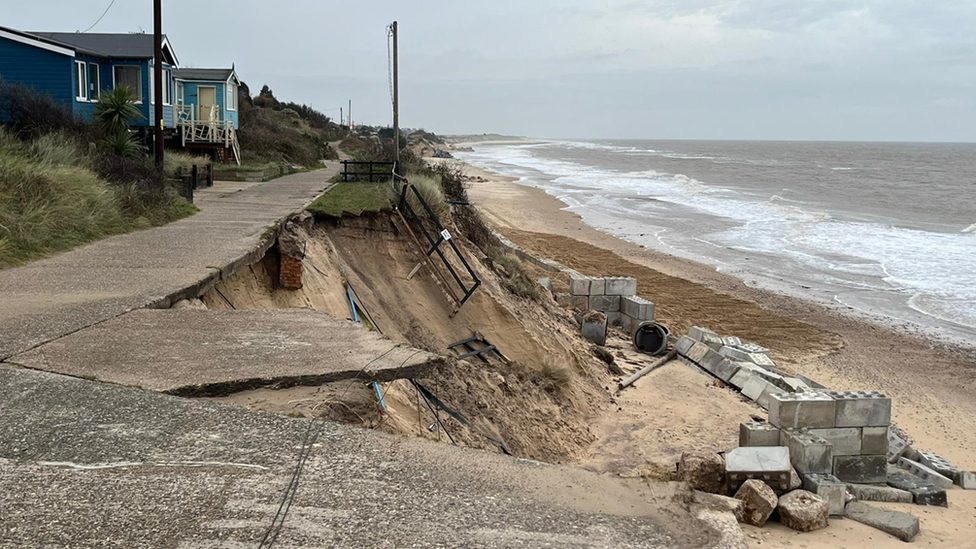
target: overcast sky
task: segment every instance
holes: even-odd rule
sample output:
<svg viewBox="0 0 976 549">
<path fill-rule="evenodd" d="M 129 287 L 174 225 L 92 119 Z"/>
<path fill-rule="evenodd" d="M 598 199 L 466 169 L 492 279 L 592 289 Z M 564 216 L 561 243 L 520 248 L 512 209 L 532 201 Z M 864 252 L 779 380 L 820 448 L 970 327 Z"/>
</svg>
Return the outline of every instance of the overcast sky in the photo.
<svg viewBox="0 0 976 549">
<path fill-rule="evenodd" d="M 254 92 L 267 83 L 281 99 L 309 103 L 333 116 L 351 98 L 356 121 L 385 124 L 391 116 L 385 26 L 396 18 L 400 24 L 401 124 L 442 133 L 496 132 L 540 137 L 976 141 L 976 0 L 515 0 L 465 1 L 164 0 L 164 28 L 184 66 L 208 67 L 234 64 Z M 96 20 L 111 0 L 0 0 L 3 25 L 26 30 L 82 31 Z M 152 0 L 119 0 L 92 32 L 152 30 Z"/>
</svg>

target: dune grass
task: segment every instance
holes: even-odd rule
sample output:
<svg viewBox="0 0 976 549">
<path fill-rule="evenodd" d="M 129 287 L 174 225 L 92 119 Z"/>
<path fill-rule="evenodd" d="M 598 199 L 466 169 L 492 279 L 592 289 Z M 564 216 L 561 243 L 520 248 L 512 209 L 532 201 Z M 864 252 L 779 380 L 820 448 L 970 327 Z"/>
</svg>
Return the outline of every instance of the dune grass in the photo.
<svg viewBox="0 0 976 549">
<path fill-rule="evenodd" d="M 14 266 L 105 237 L 165 223 L 195 213 L 196 208 L 179 197 L 170 189 L 150 193 L 134 185 L 108 184 L 92 171 L 86 154 L 73 140 L 58 133 L 45 135 L 31 142 L 23 142 L 0 129 L 0 269 Z"/>
<path fill-rule="evenodd" d="M 307 209 L 314 213 L 328 215 L 334 217 L 340 217 L 345 214 L 358 215 L 365 213 L 373 213 L 391 209 L 393 197 L 392 189 L 389 183 L 372 183 L 351 182 L 347 183 L 338 183 L 327 192 L 312 203 Z"/>
</svg>

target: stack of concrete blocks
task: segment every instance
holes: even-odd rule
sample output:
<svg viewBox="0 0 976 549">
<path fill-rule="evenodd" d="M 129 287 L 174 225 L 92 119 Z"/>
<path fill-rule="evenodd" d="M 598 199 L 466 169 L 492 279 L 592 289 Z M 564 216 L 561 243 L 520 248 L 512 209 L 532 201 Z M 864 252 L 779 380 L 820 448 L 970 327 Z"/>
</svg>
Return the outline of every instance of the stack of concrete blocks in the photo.
<svg viewBox="0 0 976 549">
<path fill-rule="evenodd" d="M 808 451 L 811 456 L 795 455 L 794 460 L 808 464 L 813 460 L 823 458 L 825 441 L 829 458 L 817 463 L 816 470 L 798 471 L 802 473 L 831 474 L 843 482 L 864 484 L 885 483 L 887 478 L 887 438 L 891 414 L 891 399 L 879 393 L 859 391 L 849 392 L 830 391 L 812 392 L 773 394 L 769 410 L 769 422 L 782 430 L 783 444 L 797 449 L 798 455 Z"/>
<path fill-rule="evenodd" d="M 694 340 L 687 336 L 683 336 L 676 341 L 674 346 L 680 360 L 698 367 L 726 383 L 730 383 L 739 370 L 740 366 L 734 362 L 723 357 L 711 347 L 702 342 Z"/>
<path fill-rule="evenodd" d="M 637 296 L 637 284 L 635 278 L 625 277 L 587 277 L 575 274 L 570 275 L 570 294 L 557 294 L 557 302 L 561 305 L 581 310 L 594 310 L 605 313 L 610 324 L 620 326 L 628 332 L 632 334 L 640 324 L 654 319 L 654 303 Z"/>
</svg>

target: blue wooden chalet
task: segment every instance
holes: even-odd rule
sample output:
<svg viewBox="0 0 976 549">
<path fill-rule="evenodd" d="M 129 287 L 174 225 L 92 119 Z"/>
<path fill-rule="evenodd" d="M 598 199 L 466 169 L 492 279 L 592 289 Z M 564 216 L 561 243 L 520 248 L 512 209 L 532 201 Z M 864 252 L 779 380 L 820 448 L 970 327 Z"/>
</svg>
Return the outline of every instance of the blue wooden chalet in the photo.
<svg viewBox="0 0 976 549">
<path fill-rule="evenodd" d="M 154 56 L 152 35 L 139 33 L 92 33 L 28 32 L 0 26 L 0 80 L 29 86 L 47 94 L 70 109 L 77 117 L 90 118 L 102 92 L 121 86 L 130 87 L 136 98 L 136 106 L 142 116 L 131 125 L 140 128 L 150 128 L 155 104 L 153 77 Z M 240 153 L 236 135 L 239 79 L 234 69 L 182 69 L 168 38 L 163 36 L 163 78 L 162 95 L 164 128 L 171 139 L 176 137 L 184 148 L 206 149 L 220 160 L 240 162 Z"/>
</svg>

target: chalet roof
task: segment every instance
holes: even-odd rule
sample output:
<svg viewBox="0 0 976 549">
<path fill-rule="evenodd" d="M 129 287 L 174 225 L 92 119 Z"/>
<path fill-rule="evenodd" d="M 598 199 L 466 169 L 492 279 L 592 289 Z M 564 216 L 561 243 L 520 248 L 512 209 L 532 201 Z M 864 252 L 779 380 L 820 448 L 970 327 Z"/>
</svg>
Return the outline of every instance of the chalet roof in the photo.
<svg viewBox="0 0 976 549">
<path fill-rule="evenodd" d="M 131 33 L 81 33 L 33 31 L 25 34 L 33 35 L 43 39 L 75 49 L 77 52 L 102 57 L 138 59 L 151 59 L 154 55 L 153 34 Z M 164 49 L 168 49 L 174 63 L 176 63 L 175 55 L 164 34 Z"/>
<path fill-rule="evenodd" d="M 235 72 L 233 68 L 180 68 L 173 71 L 174 77 L 184 80 L 213 81 L 220 82 L 227 81 Z"/>
</svg>

